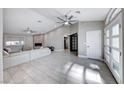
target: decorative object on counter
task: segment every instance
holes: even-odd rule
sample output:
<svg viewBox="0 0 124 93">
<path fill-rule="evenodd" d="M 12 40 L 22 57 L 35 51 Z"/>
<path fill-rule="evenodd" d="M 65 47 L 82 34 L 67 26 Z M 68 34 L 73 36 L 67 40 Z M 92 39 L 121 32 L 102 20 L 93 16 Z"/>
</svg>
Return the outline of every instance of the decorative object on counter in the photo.
<svg viewBox="0 0 124 93">
<path fill-rule="evenodd" d="M 55 48 L 52 46 L 46 46 L 52 51 L 54 51 Z"/>
<path fill-rule="evenodd" d="M 11 48 L 4 48 L 3 51 L 7 52 L 5 53 L 10 53 L 11 52 Z"/>
<path fill-rule="evenodd" d="M 9 54 L 8 50 L 4 49 L 3 50 L 3 55 L 9 55 Z"/>
</svg>

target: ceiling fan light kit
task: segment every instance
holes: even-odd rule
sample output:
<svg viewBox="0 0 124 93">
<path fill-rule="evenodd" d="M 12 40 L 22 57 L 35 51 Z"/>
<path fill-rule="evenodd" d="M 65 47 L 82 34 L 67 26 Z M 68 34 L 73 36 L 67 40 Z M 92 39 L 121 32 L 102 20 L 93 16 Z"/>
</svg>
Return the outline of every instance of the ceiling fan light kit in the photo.
<svg viewBox="0 0 124 93">
<path fill-rule="evenodd" d="M 69 22 L 68 21 L 63 24 L 68 25 L 69 25 Z"/>
<path fill-rule="evenodd" d="M 28 31 L 26 32 L 29 34 L 32 32 Z"/>
<path fill-rule="evenodd" d="M 23 31 L 26 32 L 27 34 L 31 34 L 37 32 L 32 30 L 31 30 L 28 26 L 26 30 Z"/>
</svg>

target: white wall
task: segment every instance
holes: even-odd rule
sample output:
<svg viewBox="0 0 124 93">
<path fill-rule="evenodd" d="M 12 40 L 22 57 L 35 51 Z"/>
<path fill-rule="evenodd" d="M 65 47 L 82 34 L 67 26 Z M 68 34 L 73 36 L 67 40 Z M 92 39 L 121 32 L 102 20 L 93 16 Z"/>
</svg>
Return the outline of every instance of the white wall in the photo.
<svg viewBox="0 0 124 93">
<path fill-rule="evenodd" d="M 54 46 L 56 51 L 57 49 L 58 51 L 61 50 L 65 49 L 64 48 L 64 36 L 69 34 L 70 33 L 69 26 L 65 26 L 67 27 L 62 27 L 54 31 L 50 32 L 46 34 L 45 34 L 44 38 L 45 42 L 45 46 Z"/>
<path fill-rule="evenodd" d="M 78 33 L 79 29 L 79 23 L 77 23 L 70 26 L 70 34 Z"/>
<path fill-rule="evenodd" d="M 3 13 L 1 12 L 3 12 L 1 8 L 0 9 L 0 83 L 4 82 L 3 81 L 3 56 L 2 52 L 3 48 L 2 45 L 3 47 Z"/>
<path fill-rule="evenodd" d="M 86 43 L 85 45 L 86 39 L 86 31 L 100 30 L 102 30 L 102 37 L 101 35 L 102 38 L 102 42 L 101 40 L 102 46 L 101 44 L 102 48 L 102 58 L 103 56 L 103 39 L 104 33 L 103 35 L 104 29 L 104 22 L 100 21 L 92 21 L 90 22 L 80 22 L 79 25 L 78 39 L 78 55 L 81 56 L 87 56 Z"/>
</svg>

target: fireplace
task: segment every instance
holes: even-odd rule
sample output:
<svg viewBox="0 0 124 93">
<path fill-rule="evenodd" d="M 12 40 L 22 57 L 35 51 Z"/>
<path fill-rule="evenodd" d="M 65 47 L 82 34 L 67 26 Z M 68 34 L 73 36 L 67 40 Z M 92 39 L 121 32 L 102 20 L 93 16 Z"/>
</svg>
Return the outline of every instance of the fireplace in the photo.
<svg viewBox="0 0 124 93">
<path fill-rule="evenodd" d="M 34 46 L 35 49 L 41 48 L 42 47 L 42 43 L 35 43 Z"/>
</svg>

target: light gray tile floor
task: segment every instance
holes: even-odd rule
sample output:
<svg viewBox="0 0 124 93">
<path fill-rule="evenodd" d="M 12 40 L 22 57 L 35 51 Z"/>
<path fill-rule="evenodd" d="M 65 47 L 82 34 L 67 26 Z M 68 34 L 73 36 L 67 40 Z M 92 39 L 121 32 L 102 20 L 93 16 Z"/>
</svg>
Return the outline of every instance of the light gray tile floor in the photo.
<svg viewBox="0 0 124 93">
<path fill-rule="evenodd" d="M 31 62 L 29 62 L 9 68 L 5 70 L 4 71 L 4 83 L 7 84 L 114 84 L 116 83 L 111 73 L 107 67 L 106 64 L 101 61 L 80 58 L 66 51 L 62 52 L 53 52 L 51 55 L 43 57 L 39 59 L 34 60 Z"/>
</svg>

